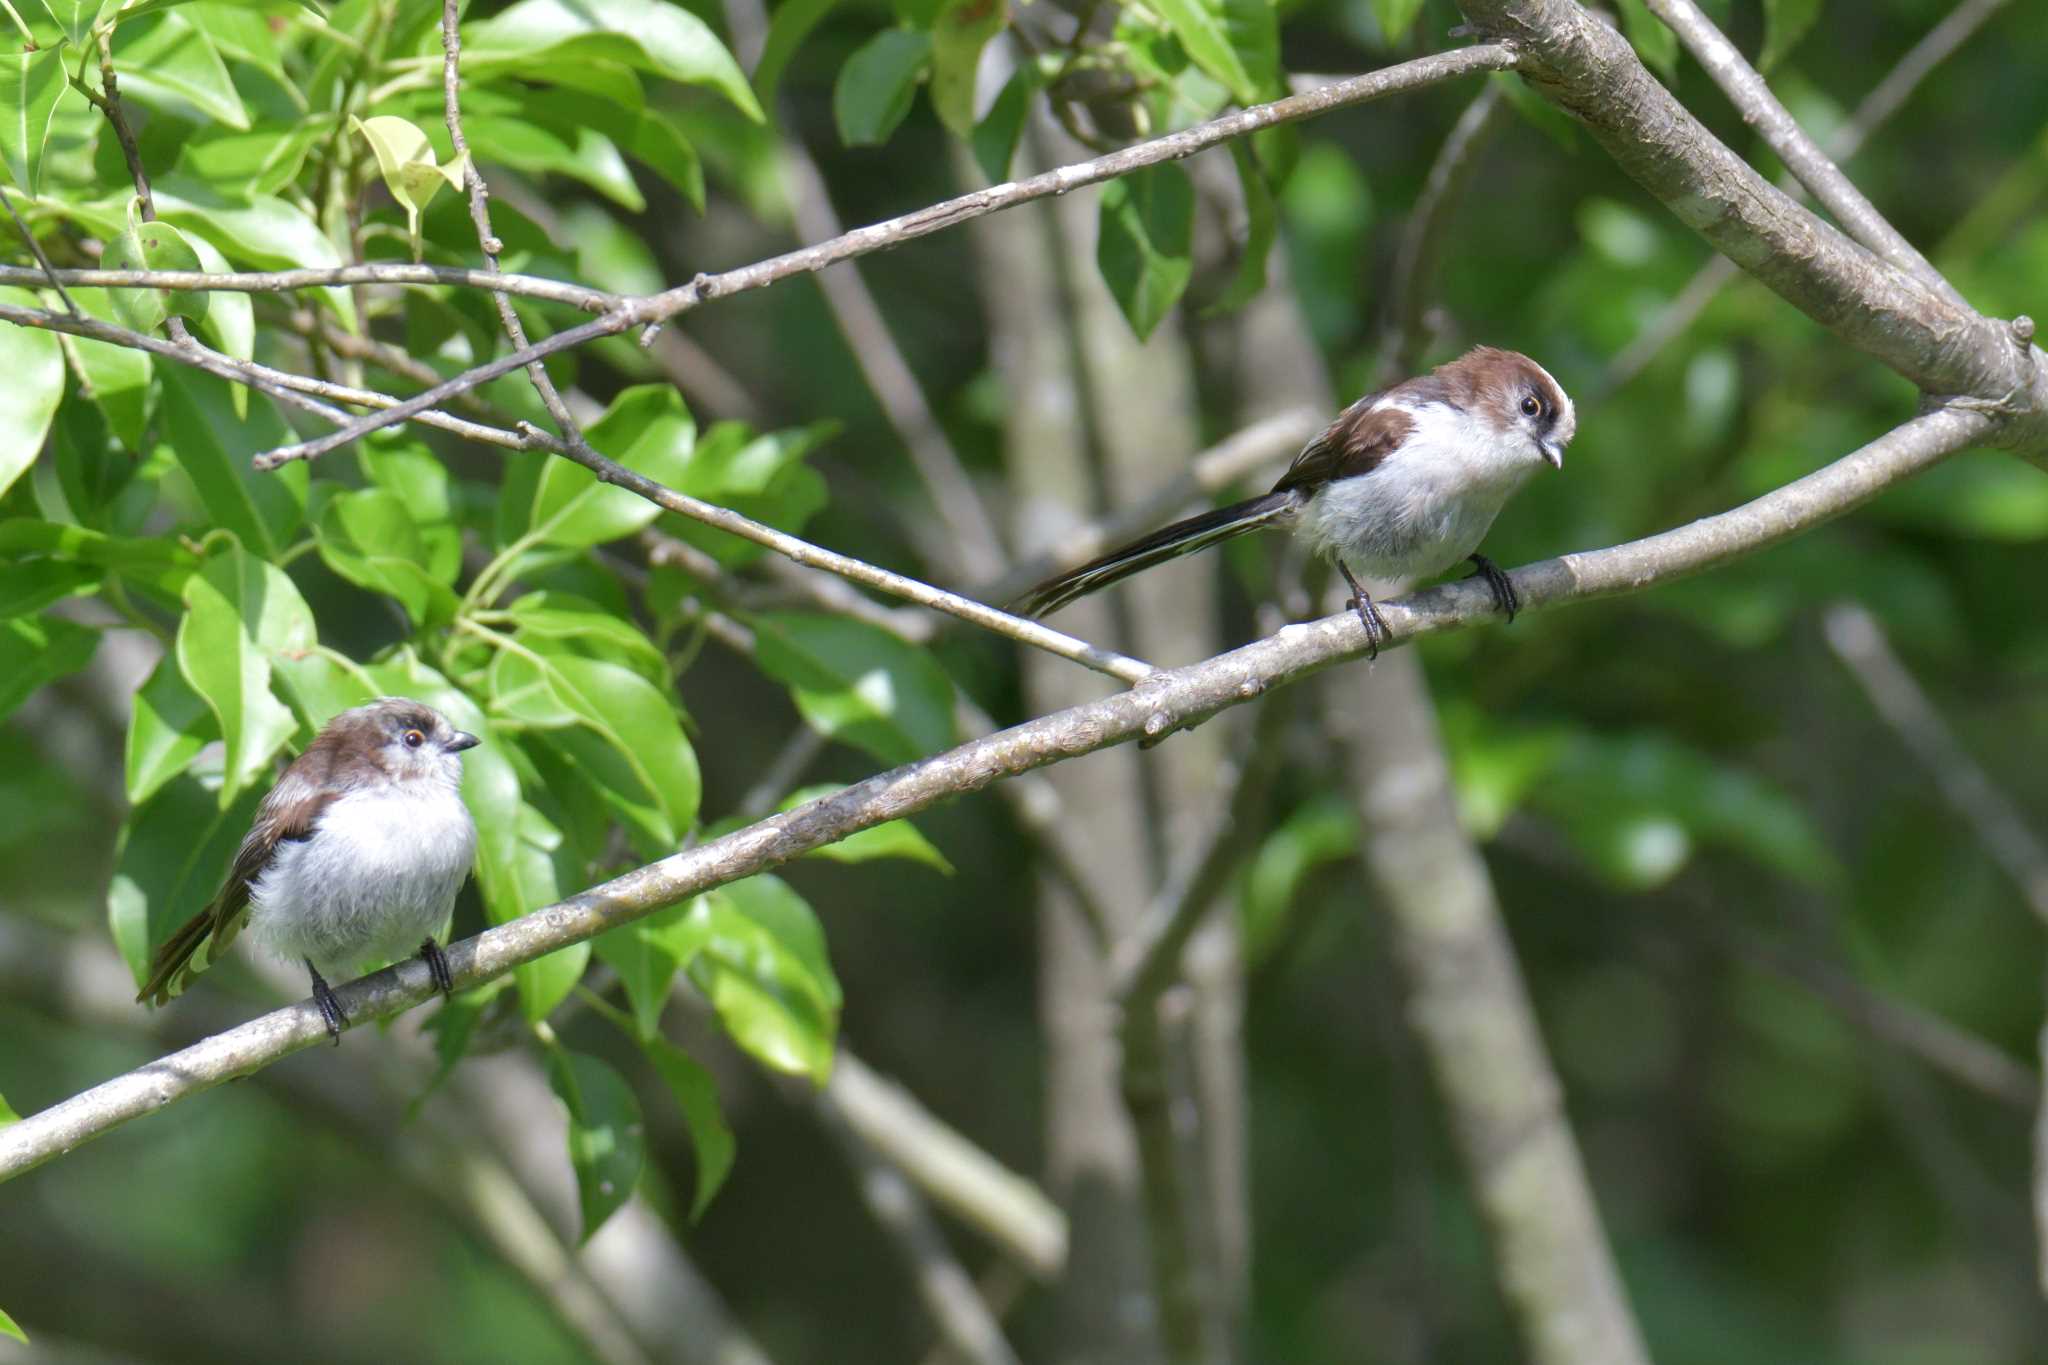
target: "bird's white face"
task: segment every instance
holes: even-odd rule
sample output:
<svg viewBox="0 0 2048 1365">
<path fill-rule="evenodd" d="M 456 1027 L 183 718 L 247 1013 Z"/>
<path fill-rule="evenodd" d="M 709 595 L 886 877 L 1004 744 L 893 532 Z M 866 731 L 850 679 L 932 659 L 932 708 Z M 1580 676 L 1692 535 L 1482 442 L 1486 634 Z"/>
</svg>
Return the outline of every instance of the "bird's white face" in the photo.
<svg viewBox="0 0 2048 1365">
<path fill-rule="evenodd" d="M 357 727 L 356 734 L 367 742 L 369 762 L 392 779 L 402 781 L 437 780 L 451 787 L 459 787 L 462 769 L 459 754 L 479 742 L 475 736 L 455 729 L 437 710 L 405 699 L 385 698 L 359 708 L 348 717 Z"/>
</svg>

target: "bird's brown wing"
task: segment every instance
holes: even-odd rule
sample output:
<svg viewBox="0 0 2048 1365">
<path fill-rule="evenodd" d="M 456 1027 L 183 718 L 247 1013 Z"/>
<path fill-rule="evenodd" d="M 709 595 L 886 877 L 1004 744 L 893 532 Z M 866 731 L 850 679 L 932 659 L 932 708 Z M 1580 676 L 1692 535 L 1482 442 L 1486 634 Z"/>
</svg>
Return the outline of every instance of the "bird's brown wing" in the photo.
<svg viewBox="0 0 2048 1365">
<path fill-rule="evenodd" d="M 1377 467 L 1414 427 L 1413 417 L 1396 407 L 1372 408 L 1381 394 L 1370 394 L 1358 400 L 1304 447 L 1274 487 L 1273 492 L 1303 489 L 1311 493 L 1334 480 L 1367 474 Z"/>
<path fill-rule="evenodd" d="M 224 955 L 245 922 L 252 883 L 262 874 L 280 842 L 307 838 L 321 813 L 339 794 L 331 787 L 319 789 L 289 773 L 262 801 L 249 833 L 241 843 L 227 877 L 214 899 L 176 931 L 156 952 L 149 978 L 136 998 L 159 1006 L 182 992 L 196 973 Z M 210 941 L 205 964 L 194 966 L 195 954 Z"/>
</svg>

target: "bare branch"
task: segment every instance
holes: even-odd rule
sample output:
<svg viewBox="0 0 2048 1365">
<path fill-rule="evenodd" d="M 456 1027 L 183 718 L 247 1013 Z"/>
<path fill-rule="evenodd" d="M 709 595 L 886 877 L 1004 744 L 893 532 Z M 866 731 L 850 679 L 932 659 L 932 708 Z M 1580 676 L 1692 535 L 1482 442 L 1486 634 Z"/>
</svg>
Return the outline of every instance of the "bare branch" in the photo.
<svg viewBox="0 0 2048 1365">
<path fill-rule="evenodd" d="M 551 952 L 725 883 L 772 868 L 816 847 L 1032 770 L 1136 739 L 1161 737 L 1366 651 L 1368 643 L 1356 614 L 1346 613 L 1286 627 L 1274 635 L 1197 664 L 1153 674 L 1127 691 L 1050 714 L 880 775 L 648 865 L 450 947 L 447 955 L 457 989 L 480 983 Z M 1525 611 L 1642 589 L 1728 561 L 1825 522 L 1995 429 L 1994 419 L 1971 409 L 1938 409 L 1913 419 L 1844 458 L 1736 509 L 1646 539 L 1531 565 L 1515 576 Z M 301 1002 L 179 1051 L 0 1130 L 0 1181 L 20 1174 L 117 1126 L 327 1039 L 324 1022 L 310 1002 Z M 1491 595 L 1483 585 L 1461 580 L 1380 605 L 1396 644 L 1495 618 Z M 360 1023 L 397 1013 L 425 1001 L 435 989 L 424 963 L 412 960 L 341 987 L 336 993 L 349 1018 Z"/>
<path fill-rule="evenodd" d="M 1859 151 L 1870 135 L 1892 117 L 1918 84 L 2003 6 L 2007 0 L 1965 0 L 1912 47 L 1828 139 L 1827 151 L 1836 161 L 1847 161 Z M 1631 382 L 1663 347 L 1690 328 L 1718 292 L 1739 274 L 1739 267 L 1726 256 L 1714 255 L 1673 299 L 1620 353 L 1611 359 L 1593 396 L 1597 400 Z M 1802 193 L 1788 174 L 1779 178 L 1780 187 Z"/>
<path fill-rule="evenodd" d="M 1576 115 L 1622 168 L 1662 200 L 1675 215 L 1770 288 L 1851 345 L 1878 359 L 1932 394 L 1961 396 L 2002 419 L 1997 443 L 2048 461 L 2048 358 L 1998 323 L 1957 306 L 1940 293 L 1880 261 L 1775 188 L 1703 128 L 1644 68 L 1623 37 L 1568 0 L 1466 0 L 1465 11 L 1479 29 L 1513 43 L 1519 72 L 1551 100 Z"/>
<path fill-rule="evenodd" d="M 749 291 L 891 247 L 993 213 L 1102 182 L 1148 166 L 1181 158 L 1266 128 L 1473 74 L 1513 67 L 1516 57 L 1505 44 L 1483 44 L 1425 57 L 1222 116 L 1205 123 L 1090 160 L 970 193 L 843 234 L 837 238 L 719 274 L 701 274 L 689 283 L 659 294 L 629 300 L 598 318 L 467 370 L 389 411 L 367 417 L 325 437 L 258 456 L 258 468 L 273 468 L 294 459 L 315 457 L 545 357 L 597 338 L 664 321 L 710 300 Z"/>
<path fill-rule="evenodd" d="M 1752 127 L 1756 127 L 1793 177 L 1820 202 L 1851 237 L 1896 268 L 1912 276 L 1962 310 L 1970 306 L 1957 290 L 1895 229 L 1801 127 L 1735 47 L 1691 0 L 1647 0 L 1650 9 L 1674 32 Z"/>
<path fill-rule="evenodd" d="M 48 271 L 12 265 L 0 265 L 0 283 L 32 287 L 52 283 L 89 287 L 138 288 L 165 291 L 203 291 L 258 293 L 288 292 L 313 288 L 359 285 L 447 285 L 529 297 L 597 314 L 620 306 L 620 297 L 586 286 L 519 274 L 500 274 L 467 268 L 395 263 L 253 272 L 214 272 L 61 268 Z"/>
</svg>

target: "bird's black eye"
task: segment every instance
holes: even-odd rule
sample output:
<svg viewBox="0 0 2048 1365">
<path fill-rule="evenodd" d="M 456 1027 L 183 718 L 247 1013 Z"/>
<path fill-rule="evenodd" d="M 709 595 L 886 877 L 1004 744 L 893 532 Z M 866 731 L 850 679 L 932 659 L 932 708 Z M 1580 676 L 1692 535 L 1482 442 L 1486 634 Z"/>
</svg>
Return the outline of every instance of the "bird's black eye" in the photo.
<svg viewBox="0 0 2048 1365">
<path fill-rule="evenodd" d="M 410 748 L 419 748 L 425 741 L 425 735 L 419 729 L 409 729 L 404 734 L 403 741 Z"/>
<path fill-rule="evenodd" d="M 1533 393 L 1524 397 L 1520 405 L 1520 410 L 1524 415 L 1532 418 L 1538 416 L 1544 407 L 1542 403 Z"/>
</svg>

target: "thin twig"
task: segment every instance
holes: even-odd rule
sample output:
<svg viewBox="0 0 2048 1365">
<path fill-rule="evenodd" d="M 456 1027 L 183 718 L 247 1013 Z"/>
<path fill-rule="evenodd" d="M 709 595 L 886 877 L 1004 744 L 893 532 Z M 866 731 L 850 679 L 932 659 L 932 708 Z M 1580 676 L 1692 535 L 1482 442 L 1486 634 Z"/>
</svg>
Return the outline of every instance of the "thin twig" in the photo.
<svg viewBox="0 0 2048 1365">
<path fill-rule="evenodd" d="M 385 413 L 371 415 L 335 433 L 258 456 L 257 467 L 269 469 L 294 459 L 313 458 L 540 359 L 598 338 L 664 321 L 708 301 L 750 291 L 910 241 L 995 212 L 1107 181 L 1143 168 L 1184 157 L 1260 130 L 1481 72 L 1510 69 L 1518 59 L 1508 44 L 1488 43 L 1432 55 L 1246 109 L 1094 159 L 961 195 L 815 244 L 726 272 L 701 274 L 687 284 L 654 295 L 628 300 L 596 319 L 478 365 Z"/>
<path fill-rule="evenodd" d="M 448 947 L 447 956 L 456 988 L 477 985 L 551 952 L 857 832 L 1032 770 L 1118 744 L 1183 728 L 1366 651 L 1369 641 L 1355 613 L 1285 627 L 1273 636 L 1196 664 L 1156 674 L 1135 688 L 1053 713 L 885 773 L 671 856 Z M 1516 581 L 1526 610 L 1644 589 L 1737 558 L 1827 521 L 1992 431 L 1996 421 L 1975 410 L 1942 408 L 1920 415 L 1859 450 L 1740 508 L 1640 541 L 1526 567 Z M 16 1176 L 123 1124 L 327 1040 L 325 1021 L 310 1001 L 301 1001 L 125 1074 L 0 1129 L 0 1181 Z M 1396 644 L 1495 618 L 1491 594 L 1483 587 L 1459 581 L 1380 605 Z M 429 999 L 436 987 L 424 962 L 414 959 L 343 986 L 334 993 L 349 1017 L 359 1023 L 389 1017 Z"/>
<path fill-rule="evenodd" d="M 11 194 L 0 188 L 0 202 L 4 202 L 7 212 L 16 225 L 26 245 L 38 264 L 40 275 L 39 283 L 47 283 L 59 296 L 67 311 L 75 315 L 80 311 L 66 289 L 64 283 L 15 205 Z M 33 280 L 37 272 L 23 271 Z"/>
<path fill-rule="evenodd" d="M 32 286 L 47 282 L 89 287 L 154 289 L 160 291 L 205 291 L 255 293 L 289 292 L 314 288 L 365 285 L 455 286 L 526 297 L 568 305 L 584 312 L 601 313 L 620 306 L 620 297 L 591 287 L 519 274 L 500 274 L 467 268 L 395 263 L 268 271 L 235 271 L 227 272 L 61 268 L 44 271 L 15 265 L 0 265 L 0 284 Z"/>
</svg>

